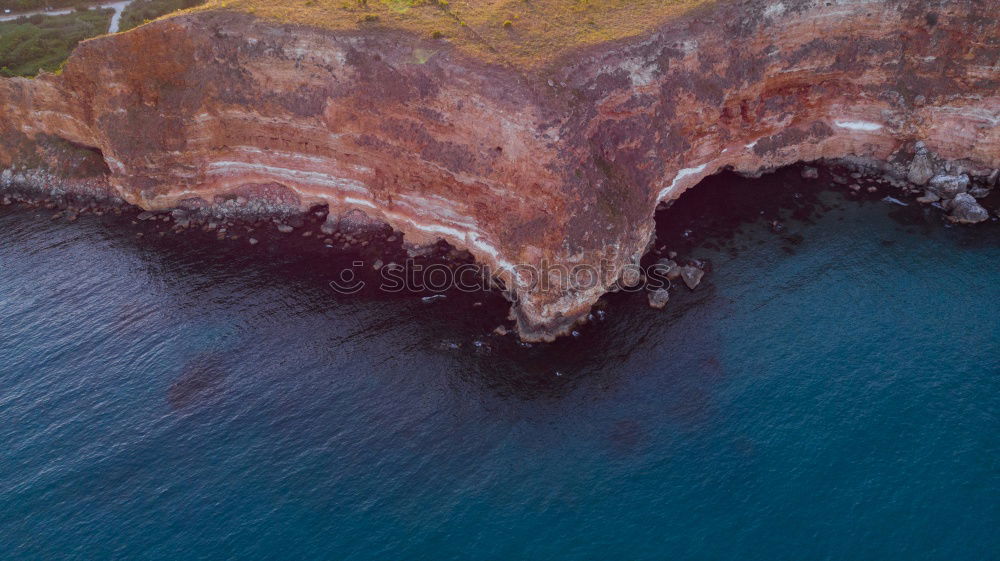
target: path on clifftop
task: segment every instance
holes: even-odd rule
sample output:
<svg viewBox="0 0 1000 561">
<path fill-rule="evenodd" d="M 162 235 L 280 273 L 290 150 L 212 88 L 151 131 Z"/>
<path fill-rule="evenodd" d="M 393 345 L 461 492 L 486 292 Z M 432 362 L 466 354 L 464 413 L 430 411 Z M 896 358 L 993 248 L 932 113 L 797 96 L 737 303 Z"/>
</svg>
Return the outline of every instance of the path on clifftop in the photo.
<svg viewBox="0 0 1000 561">
<path fill-rule="evenodd" d="M 109 3 L 97 4 L 89 7 L 99 9 L 105 9 L 109 8 L 114 10 L 114 14 L 111 20 L 108 33 L 114 33 L 118 31 L 122 14 L 124 10 L 134 0 L 121 0 L 123 1 Z M 23 17 L 28 17 L 37 14 L 51 16 L 68 14 L 73 12 L 74 8 L 45 11 L 22 12 L 15 14 L 8 14 L 0 15 L 0 21 L 5 21 L 14 20 Z"/>
</svg>

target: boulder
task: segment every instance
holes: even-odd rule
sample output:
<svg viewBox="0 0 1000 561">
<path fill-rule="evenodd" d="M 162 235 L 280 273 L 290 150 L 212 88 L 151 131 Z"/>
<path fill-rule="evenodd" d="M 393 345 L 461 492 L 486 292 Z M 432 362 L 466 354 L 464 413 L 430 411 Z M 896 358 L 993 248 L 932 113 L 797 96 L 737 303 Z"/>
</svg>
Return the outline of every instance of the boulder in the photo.
<svg viewBox="0 0 1000 561">
<path fill-rule="evenodd" d="M 678 264 L 672 259 L 659 259 L 653 266 L 653 272 L 665 277 L 670 280 L 676 280 L 680 275 Z"/>
<path fill-rule="evenodd" d="M 953 222 L 971 224 L 982 222 L 989 218 L 988 211 L 980 205 L 978 203 L 973 196 L 967 193 L 959 193 L 953 200 L 948 203 L 947 207 L 949 211 L 949 219 Z"/>
<path fill-rule="evenodd" d="M 190 225 L 190 216 L 185 210 L 181 209 L 175 209 L 171 211 L 170 216 L 175 220 L 175 224 L 180 227 L 185 228 Z"/>
<path fill-rule="evenodd" d="M 801 177 L 805 179 L 816 179 L 819 177 L 819 173 L 817 169 L 813 167 L 807 166 L 802 168 L 801 173 Z"/>
<path fill-rule="evenodd" d="M 339 226 L 340 220 L 339 216 L 331 213 L 326 216 L 326 219 L 320 228 L 321 232 L 326 235 L 332 235 L 338 230 Z"/>
<path fill-rule="evenodd" d="M 657 309 L 661 309 L 665 307 L 669 300 L 669 293 L 667 289 L 659 288 L 648 293 L 648 302 L 651 307 Z"/>
<path fill-rule="evenodd" d="M 907 173 L 907 180 L 916 185 L 925 186 L 934 176 L 934 165 L 929 155 L 925 152 L 918 152 L 910 164 Z"/>
<path fill-rule="evenodd" d="M 379 228 L 382 224 L 381 222 L 368 216 L 366 213 L 357 209 L 353 209 L 339 217 L 339 229 L 344 232 L 359 233 L 370 231 Z"/>
<path fill-rule="evenodd" d="M 685 284 L 689 289 L 694 290 L 700 283 L 704 275 L 704 271 L 694 266 L 687 265 L 680 268 L 680 275 Z"/>
<path fill-rule="evenodd" d="M 968 190 L 969 182 L 968 176 L 964 175 L 939 175 L 930 179 L 928 189 L 944 199 L 951 199 L 960 193 L 964 193 Z"/>
</svg>

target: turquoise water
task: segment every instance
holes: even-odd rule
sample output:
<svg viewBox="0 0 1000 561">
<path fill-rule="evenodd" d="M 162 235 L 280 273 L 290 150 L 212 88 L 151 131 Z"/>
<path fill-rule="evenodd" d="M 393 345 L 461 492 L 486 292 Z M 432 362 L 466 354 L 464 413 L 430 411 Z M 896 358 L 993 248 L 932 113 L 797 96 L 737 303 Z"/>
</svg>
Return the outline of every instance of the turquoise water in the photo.
<svg viewBox="0 0 1000 561">
<path fill-rule="evenodd" d="M 337 296 L 325 285 L 335 266 L 244 244 L 137 238 L 109 218 L 85 217 L 73 224 L 49 221 L 47 212 L 0 208 L 0 551 L 4 559 L 790 559 L 998 559 L 1000 519 L 1000 231 L 997 224 L 948 229 L 935 215 L 876 201 L 855 202 L 836 192 L 811 193 L 797 212 L 746 197 L 764 183 L 724 177 L 662 214 L 662 236 L 685 253 L 711 261 L 712 271 L 696 292 L 677 292 L 665 311 L 650 310 L 640 295 L 609 298 L 606 320 L 584 328 L 580 337 L 528 349 L 489 333 L 505 316 L 497 299 L 457 295 L 429 305 L 413 297 Z M 712 221 L 703 211 L 721 204 L 742 214 Z M 767 218 L 781 216 L 785 231 L 772 233 Z"/>
</svg>

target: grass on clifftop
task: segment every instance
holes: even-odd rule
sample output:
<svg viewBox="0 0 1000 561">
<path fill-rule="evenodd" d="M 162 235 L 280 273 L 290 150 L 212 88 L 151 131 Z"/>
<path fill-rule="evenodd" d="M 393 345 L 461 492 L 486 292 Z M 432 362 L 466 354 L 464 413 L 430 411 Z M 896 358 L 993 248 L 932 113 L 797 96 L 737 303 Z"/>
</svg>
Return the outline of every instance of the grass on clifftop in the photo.
<svg viewBox="0 0 1000 561">
<path fill-rule="evenodd" d="M 125 31 L 169 13 L 197 6 L 205 2 L 203 0 L 135 0 L 125 8 L 122 14 L 119 31 Z"/>
<path fill-rule="evenodd" d="M 426 37 L 448 42 L 462 50 L 485 60 L 526 68 L 542 66 L 569 51 L 603 42 L 641 35 L 665 21 L 713 0 L 208 0 L 205 5 L 195 10 L 224 8 L 250 13 L 265 19 L 337 30 L 376 29 L 394 29 L 410 31 Z"/>
<path fill-rule="evenodd" d="M 33 77 L 41 70 L 56 72 L 72 50 L 81 40 L 106 33 L 109 27 L 113 9 L 76 11 L 69 14 L 53 16 L 36 15 L 9 21 L 0 22 L 0 76 L 24 76 Z"/>
<path fill-rule="evenodd" d="M 0 13 L 5 9 L 10 9 L 16 12 L 43 10 L 49 8 L 54 9 L 89 5 L 91 3 L 86 0 L 0 0 Z"/>
</svg>

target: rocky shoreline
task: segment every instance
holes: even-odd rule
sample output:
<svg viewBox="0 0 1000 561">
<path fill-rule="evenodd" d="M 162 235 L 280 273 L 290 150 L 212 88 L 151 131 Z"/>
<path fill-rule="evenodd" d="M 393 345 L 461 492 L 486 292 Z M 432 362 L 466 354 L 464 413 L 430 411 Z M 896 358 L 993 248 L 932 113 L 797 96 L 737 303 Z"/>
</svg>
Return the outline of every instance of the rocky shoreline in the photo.
<svg viewBox="0 0 1000 561">
<path fill-rule="evenodd" d="M 325 206 L 334 235 L 343 216 L 348 226 L 386 223 L 416 249 L 442 241 L 466 251 L 495 274 L 510 296 L 520 338 L 546 342 L 571 333 L 604 294 L 616 288 L 651 249 L 656 209 L 720 170 L 753 176 L 798 162 L 845 159 L 864 171 L 848 173 L 874 174 L 916 187 L 926 204 L 938 204 L 957 222 L 979 222 L 989 217 L 980 197 L 995 184 L 1000 161 L 1000 72 L 996 65 L 1000 21 L 976 2 L 960 1 L 944 7 L 908 0 L 885 2 L 796 0 L 783 2 L 722 0 L 691 5 L 622 40 L 570 49 L 545 64 L 516 64 L 401 27 L 351 24 L 337 29 L 283 23 L 218 6 L 159 20 L 134 30 L 81 43 L 59 75 L 0 80 L 0 169 L 10 169 L 7 181 L 108 194 L 153 213 L 177 211 L 181 221 L 210 214 L 283 217 Z M 597 269 L 598 283 L 548 285 L 521 273 L 522 267 L 545 271 L 550 264 L 562 270 Z M 31 179 L 25 169 L 45 169 L 52 179 Z"/>
<path fill-rule="evenodd" d="M 15 173 L 7 169 L 0 177 L 0 205 L 52 211 L 51 219 L 73 222 L 83 215 L 91 214 L 96 216 L 113 215 L 130 219 L 133 225 L 147 223 L 158 237 L 196 232 L 212 232 L 218 240 L 239 241 L 253 247 L 266 238 L 283 239 L 301 238 L 314 241 L 313 245 L 340 252 L 360 252 L 370 257 L 372 262 L 420 258 L 430 261 L 460 264 L 473 262 L 471 254 L 444 243 L 413 245 L 405 243 L 402 234 L 383 222 L 372 220 L 359 211 L 351 211 L 342 215 L 330 215 L 326 206 L 315 206 L 304 212 L 294 207 L 266 206 L 237 199 L 201 207 L 149 211 L 130 203 L 101 187 L 99 183 L 87 184 L 87 190 L 79 183 L 70 189 L 50 187 L 56 179 L 40 171 Z"/>
<path fill-rule="evenodd" d="M 136 238 L 175 236 L 199 232 L 214 236 L 216 240 L 255 246 L 263 242 L 280 247 L 283 252 L 324 250 L 326 256 L 358 255 L 370 273 L 416 260 L 423 266 L 434 264 L 452 268 L 476 265 L 474 256 L 443 241 L 422 245 L 406 244 L 405 234 L 354 209 L 342 215 L 331 214 L 326 206 L 314 206 L 304 213 L 294 207 L 262 206 L 259 201 L 234 198 L 199 207 L 149 212 L 127 202 L 96 182 L 66 186 L 43 172 L 16 172 L 10 169 L 0 172 L 0 206 L 14 205 L 51 212 L 50 219 L 74 222 L 82 215 L 113 215 L 129 221 L 136 229 Z M 886 162 L 852 158 L 817 161 L 755 174 L 759 176 L 796 170 L 803 181 L 839 187 L 850 200 L 879 200 L 903 206 L 914 204 L 936 210 L 942 223 L 972 225 L 989 220 L 996 222 L 1000 213 L 999 171 L 972 173 L 962 163 L 942 160 L 917 142 L 911 153 L 904 152 Z M 608 292 L 643 292 L 651 308 L 664 309 L 676 290 L 695 291 L 712 268 L 710 263 L 681 255 L 657 238 L 640 260 L 645 267 L 630 269 Z M 502 336 L 517 332 L 517 325 L 499 325 L 491 335 Z M 604 318 L 604 305 L 578 322 L 584 324 Z M 781 234 L 785 226 L 776 218 L 770 222 L 771 231 Z M 487 279 L 485 288 L 504 290 Z M 444 297 L 431 294 L 424 299 Z"/>
</svg>

